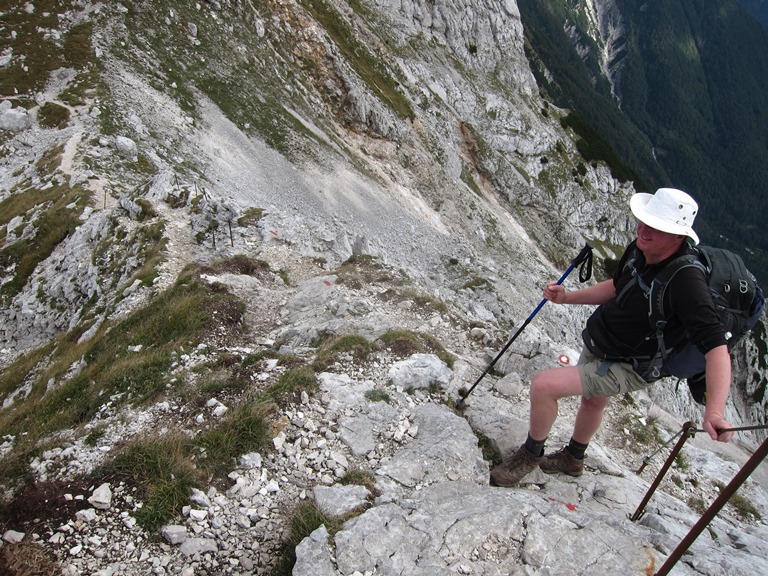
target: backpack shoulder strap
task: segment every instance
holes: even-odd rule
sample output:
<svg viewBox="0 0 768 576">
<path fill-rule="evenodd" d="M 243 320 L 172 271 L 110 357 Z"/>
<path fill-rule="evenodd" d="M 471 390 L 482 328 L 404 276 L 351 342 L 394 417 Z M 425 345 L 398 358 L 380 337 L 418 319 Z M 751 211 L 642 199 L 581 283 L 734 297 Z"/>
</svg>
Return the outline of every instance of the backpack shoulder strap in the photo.
<svg viewBox="0 0 768 576">
<path fill-rule="evenodd" d="M 681 270 L 685 268 L 693 267 L 701 269 L 707 277 L 711 273 L 712 267 L 710 261 L 702 252 L 695 248 L 692 248 L 693 252 L 688 254 L 682 255 L 677 257 L 668 263 L 654 278 L 647 293 L 649 300 L 649 318 L 653 327 L 656 328 L 659 322 L 666 324 L 667 313 L 664 308 L 664 298 L 667 287 L 674 276 Z"/>
</svg>

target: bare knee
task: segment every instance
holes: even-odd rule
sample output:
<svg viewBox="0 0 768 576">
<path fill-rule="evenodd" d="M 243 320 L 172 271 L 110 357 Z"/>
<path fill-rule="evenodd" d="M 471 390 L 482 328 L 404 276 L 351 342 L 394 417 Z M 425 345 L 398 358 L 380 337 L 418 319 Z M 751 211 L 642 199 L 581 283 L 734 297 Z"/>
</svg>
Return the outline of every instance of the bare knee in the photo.
<svg viewBox="0 0 768 576">
<path fill-rule="evenodd" d="M 602 396 L 595 396 L 588 398 L 582 396 L 581 402 L 582 408 L 595 412 L 602 412 L 610 401 L 610 397 L 608 396 L 600 397 Z"/>
<path fill-rule="evenodd" d="M 530 388 L 530 392 L 531 396 L 549 396 L 550 386 L 551 379 L 547 377 L 549 371 L 542 371 L 536 373 L 531 381 Z"/>
<path fill-rule="evenodd" d="M 574 367 L 570 368 L 558 368 L 541 371 L 535 374 L 531 382 L 531 397 L 542 398 L 548 398 L 556 400 L 568 396 L 576 396 L 582 393 L 581 385 L 577 369 Z"/>
</svg>

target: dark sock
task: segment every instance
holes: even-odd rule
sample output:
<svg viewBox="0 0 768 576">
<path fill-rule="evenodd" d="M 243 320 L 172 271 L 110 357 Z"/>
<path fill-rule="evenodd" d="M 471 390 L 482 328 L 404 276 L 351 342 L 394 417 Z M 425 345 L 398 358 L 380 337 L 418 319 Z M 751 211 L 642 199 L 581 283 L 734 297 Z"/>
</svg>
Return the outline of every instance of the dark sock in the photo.
<svg viewBox="0 0 768 576">
<path fill-rule="evenodd" d="M 583 459 L 587 448 L 589 443 L 584 444 L 576 442 L 572 437 L 566 449 L 571 455 L 578 459 Z"/>
<path fill-rule="evenodd" d="M 532 454 L 537 457 L 538 457 L 543 455 L 546 438 L 542 440 L 535 440 L 528 434 L 527 438 L 524 444 L 525 448 Z"/>
</svg>

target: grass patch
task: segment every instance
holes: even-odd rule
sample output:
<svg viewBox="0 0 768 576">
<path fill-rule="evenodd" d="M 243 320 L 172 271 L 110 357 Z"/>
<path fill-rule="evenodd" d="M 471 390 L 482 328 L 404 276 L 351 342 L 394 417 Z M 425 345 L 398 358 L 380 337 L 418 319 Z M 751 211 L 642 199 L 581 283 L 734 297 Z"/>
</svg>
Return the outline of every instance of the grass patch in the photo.
<svg viewBox="0 0 768 576">
<path fill-rule="evenodd" d="M 244 227 L 251 226 L 257 224 L 262 218 L 268 214 L 264 209 L 252 207 L 246 210 L 243 215 L 238 218 L 237 222 L 239 226 Z"/>
<path fill-rule="evenodd" d="M 266 419 L 271 410 L 271 405 L 266 403 L 243 405 L 214 427 L 191 439 L 181 434 L 176 434 L 160 438 L 149 438 L 136 441 L 125 448 L 108 464 L 96 471 L 95 476 L 110 477 L 138 487 L 143 504 L 135 517 L 142 527 L 149 531 L 155 530 L 181 513 L 181 508 L 188 503 L 190 491 L 194 487 L 199 487 L 210 477 L 224 478 L 235 466 L 237 457 L 251 451 L 263 449 L 269 445 L 269 427 Z"/>
<path fill-rule="evenodd" d="M 483 278 L 475 277 L 466 282 L 463 286 L 463 288 L 473 290 L 487 290 L 491 288 L 491 285 L 488 280 Z"/>
<path fill-rule="evenodd" d="M 473 433 L 477 436 L 480 449 L 484 459 L 490 463 L 491 467 L 496 466 L 502 463 L 502 455 L 490 438 L 478 430 L 473 428 Z"/>
<path fill-rule="evenodd" d="M 301 392 L 314 393 L 318 388 L 315 372 L 308 366 L 301 366 L 301 367 L 289 369 L 279 378 L 278 382 L 269 387 L 266 391 L 266 396 L 276 401 L 283 400 L 289 401 L 299 396 Z"/>
<path fill-rule="evenodd" d="M 700 496 L 691 496 L 686 502 L 689 508 L 695 512 L 700 515 L 704 514 L 708 508 L 707 502 Z"/>
<path fill-rule="evenodd" d="M 240 407 L 217 426 L 195 437 L 194 445 L 196 449 L 203 452 L 197 464 L 215 477 L 224 477 L 236 466 L 236 459 L 241 455 L 268 447 L 271 439 L 267 419 L 272 410 L 272 406 L 268 403 L 259 403 Z"/>
<path fill-rule="evenodd" d="M 387 270 L 385 266 L 379 262 L 376 257 L 368 255 L 354 255 L 349 258 L 338 268 L 334 272 L 337 277 L 337 282 L 352 287 L 350 288 L 359 289 L 377 283 L 390 283 L 397 280 L 391 271 Z"/>
<path fill-rule="evenodd" d="M 17 544 L 5 544 L 0 551 L 0 574 L 11 576 L 60 576 L 62 572 L 62 567 L 46 550 L 43 545 L 30 541 L 25 541 Z"/>
<path fill-rule="evenodd" d="M 180 435 L 157 439 L 140 440 L 132 444 L 115 457 L 113 461 L 99 470 L 96 474 L 112 477 L 138 487 L 143 504 L 136 514 L 136 520 L 145 529 L 151 531 L 158 528 L 171 518 L 181 513 L 181 508 L 187 503 L 191 488 L 201 485 L 201 478 L 186 454 L 188 439 Z"/>
<path fill-rule="evenodd" d="M 431 295 L 410 288 L 399 291 L 400 298 L 404 300 L 412 300 L 419 307 L 433 309 L 438 312 L 443 313 L 447 313 L 448 309 L 445 303 L 441 300 Z"/>
<path fill-rule="evenodd" d="M 365 360 L 369 355 L 371 351 L 371 345 L 366 338 L 356 335 L 348 335 L 338 337 L 323 345 L 319 348 L 314 361 L 312 367 L 317 373 L 326 370 L 341 360 L 345 355 L 358 362 Z"/>
<path fill-rule="evenodd" d="M 269 264 L 264 261 L 252 258 L 244 254 L 238 254 L 231 257 L 213 264 L 212 268 L 215 273 L 228 273 L 254 276 L 261 272 L 268 272 L 270 268 Z"/>
<path fill-rule="evenodd" d="M 649 417 L 645 423 L 640 419 L 628 414 L 622 418 L 619 425 L 627 431 L 632 439 L 639 444 L 648 445 L 659 445 L 663 443 L 661 433 L 658 427 L 658 419 L 655 417 Z"/>
<path fill-rule="evenodd" d="M 359 512 L 354 512 L 342 517 L 331 517 L 324 514 L 314 501 L 305 501 L 296 506 L 290 517 L 288 536 L 284 544 L 277 562 L 272 571 L 272 576 L 290 576 L 296 561 L 295 549 L 301 542 L 305 538 L 321 526 L 325 526 L 331 539 L 342 527 L 346 521 L 356 516 Z"/>
<path fill-rule="evenodd" d="M 761 521 L 762 517 L 759 511 L 751 501 L 738 493 L 734 493 L 728 500 L 728 503 L 737 515 L 744 521 L 757 522 Z M 714 484 L 721 492 L 726 488 L 726 484 L 720 481 L 715 481 Z"/>
<path fill-rule="evenodd" d="M 6 4 L 3 9 L 3 29 L 15 31 L 15 35 L 3 34 L 4 45 L 12 48 L 14 56 L 24 55 L 23 59 L 15 57 L 9 65 L 0 69 L 0 94 L 31 94 L 42 90 L 52 71 L 64 67 L 68 67 L 83 70 L 94 59 L 91 38 L 93 31 L 93 24 L 89 22 L 76 25 L 67 30 L 63 26 L 64 20 L 60 20 L 57 15 L 67 13 L 71 3 L 64 0 L 39 0 L 34 5 L 34 11 L 28 13 L 24 7 L 26 3 L 19 2 L 12 8 Z M 61 41 L 57 41 L 53 36 L 47 36 L 48 30 L 64 30 Z"/>
<path fill-rule="evenodd" d="M 454 358 L 442 345 L 435 337 L 429 334 L 418 332 L 399 330 L 387 331 L 379 337 L 378 341 L 385 347 L 389 349 L 396 355 L 405 357 L 419 353 L 431 353 L 437 356 L 451 368 L 453 368 L 454 362 Z"/>
<path fill-rule="evenodd" d="M 61 129 L 65 127 L 69 124 L 71 114 L 68 108 L 52 102 L 46 102 L 38 109 L 38 122 L 42 127 L 54 129 Z"/>
<path fill-rule="evenodd" d="M 7 224 L 14 216 L 23 216 L 28 221 L 26 225 L 34 227 L 34 235 L 16 241 L 0 250 L 0 266 L 14 272 L 13 278 L 0 287 L 0 297 L 7 301 L 21 291 L 33 273 L 38 264 L 48 258 L 56 247 L 81 224 L 79 217 L 89 195 L 85 190 L 62 185 L 52 187 L 45 191 L 34 189 L 13 196 L 0 203 L 0 224 Z"/>
<path fill-rule="evenodd" d="M 409 102 L 399 89 L 399 82 L 392 77 L 385 61 L 377 58 L 370 51 L 367 46 L 357 40 L 357 36 L 346 24 L 347 20 L 340 15 L 332 5 L 324 0 L 301 0 L 300 4 L 308 10 L 330 36 L 341 52 L 344 58 L 366 84 L 370 90 L 384 102 L 398 115 L 403 118 L 412 118 L 414 114 Z"/>
<path fill-rule="evenodd" d="M 115 323 L 102 326 L 95 337 L 81 344 L 73 343 L 66 334 L 47 349 L 48 356 L 41 352 L 22 356 L 0 375 L 0 391 L 5 398 L 23 382 L 30 385 L 29 394 L 0 412 L 0 436 L 7 434 L 22 438 L 15 449 L 24 450 L 35 445 L 38 439 L 53 432 L 74 428 L 91 420 L 103 404 L 110 398 L 116 406 L 130 402 L 138 404 L 153 400 L 166 391 L 170 383 L 168 372 L 179 351 L 196 344 L 223 326 L 230 332 L 241 325 L 242 302 L 229 295 L 213 292 L 197 275 L 198 269 L 188 266 L 174 285 L 147 305 Z M 82 369 L 73 376 L 69 375 L 71 367 L 82 360 Z M 49 391 L 49 382 L 56 383 Z"/>
<path fill-rule="evenodd" d="M 370 471 L 357 468 L 353 468 L 348 470 L 344 476 L 339 481 L 340 484 L 345 485 L 358 485 L 366 487 L 375 497 L 379 492 L 375 486 L 375 475 Z"/>
<path fill-rule="evenodd" d="M 377 402 L 381 401 L 389 403 L 391 400 L 390 396 L 385 391 L 377 389 L 373 389 L 365 392 L 365 397 L 369 400 L 373 402 Z"/>
</svg>

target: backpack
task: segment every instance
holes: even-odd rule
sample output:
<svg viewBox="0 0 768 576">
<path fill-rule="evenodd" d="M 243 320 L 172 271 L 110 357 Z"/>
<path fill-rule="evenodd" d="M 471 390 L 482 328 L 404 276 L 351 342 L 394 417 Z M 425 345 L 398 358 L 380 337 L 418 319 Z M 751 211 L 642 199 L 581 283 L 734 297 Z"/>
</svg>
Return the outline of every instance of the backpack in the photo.
<svg viewBox="0 0 768 576">
<path fill-rule="evenodd" d="M 641 279 L 635 268 L 637 253 L 630 257 L 624 269 L 630 269 L 639 286 L 645 293 L 649 303 L 649 321 L 658 341 L 658 350 L 654 357 L 640 365 L 648 381 L 668 376 L 675 376 L 681 379 L 688 378 L 691 386 L 694 380 L 700 383 L 704 382 L 702 374 L 705 370 L 705 357 L 691 341 L 685 340 L 672 348 L 667 348 L 663 335 L 667 315 L 664 310 L 664 294 L 669 281 L 683 268 L 694 266 L 703 270 L 719 317 L 724 329 L 729 352 L 748 334 L 761 315 L 764 304 L 763 294 L 754 277 L 747 269 L 740 256 L 728 250 L 705 246 L 691 247 L 691 253 L 675 258 L 660 271 L 649 285 Z M 700 394 L 695 393 L 698 402 Z"/>
</svg>

